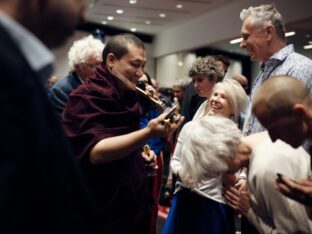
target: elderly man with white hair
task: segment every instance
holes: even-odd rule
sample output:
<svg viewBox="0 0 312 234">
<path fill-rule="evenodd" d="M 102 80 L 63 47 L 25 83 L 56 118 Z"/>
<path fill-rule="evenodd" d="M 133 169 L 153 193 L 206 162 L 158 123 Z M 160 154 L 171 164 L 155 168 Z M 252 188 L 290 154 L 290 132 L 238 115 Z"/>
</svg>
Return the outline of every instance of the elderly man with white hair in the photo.
<svg viewBox="0 0 312 234">
<path fill-rule="evenodd" d="M 60 118 L 64 109 L 69 97 L 69 94 L 88 78 L 95 74 L 95 70 L 96 66 L 102 62 L 102 52 L 104 48 L 104 44 L 100 40 L 95 38 L 91 35 L 88 36 L 74 42 L 68 53 L 68 58 L 69 62 L 70 72 L 67 76 L 58 81 L 50 90 L 50 94 L 49 95 L 51 103 Z"/>
</svg>

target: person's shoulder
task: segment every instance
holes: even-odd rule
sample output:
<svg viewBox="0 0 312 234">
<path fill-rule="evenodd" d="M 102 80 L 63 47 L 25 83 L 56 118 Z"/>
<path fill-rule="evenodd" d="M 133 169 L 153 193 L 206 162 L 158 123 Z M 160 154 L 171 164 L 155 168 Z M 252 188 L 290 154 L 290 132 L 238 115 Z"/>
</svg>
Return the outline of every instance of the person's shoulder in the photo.
<svg viewBox="0 0 312 234">
<path fill-rule="evenodd" d="M 311 83 L 310 79 L 312 76 L 312 60 L 305 56 L 295 52 L 289 55 L 284 61 L 282 70 L 287 69 L 286 74 L 292 76 L 309 84 Z"/>
<path fill-rule="evenodd" d="M 0 57 L 0 67 L 1 72 L 5 73 L 9 72 L 11 76 L 15 74 L 27 76 L 25 75 L 29 75 L 26 73 L 33 73 L 33 71 L 27 62 L 21 51 L 18 46 L 15 42 L 9 35 L 6 30 L 3 29 L 0 24 L 0 42 L 1 46 Z M 3 79 L 7 78 L 6 76 L 2 76 Z M 19 82 L 23 81 L 18 77 L 19 78 Z"/>
<path fill-rule="evenodd" d="M 89 77 L 85 82 L 81 84 L 71 92 L 70 96 L 72 96 L 89 99 L 101 99 L 102 101 L 107 100 L 114 100 L 116 96 L 116 95 L 113 94 L 117 94 L 117 90 L 113 87 L 108 85 L 103 81 L 102 81 L 95 77 Z"/>
<path fill-rule="evenodd" d="M 293 168 L 302 169 L 302 166 L 298 165 L 298 162 L 305 164 L 309 162 L 310 157 L 308 153 L 302 147 L 294 148 L 288 144 L 280 140 L 273 142 L 268 138 L 266 140 L 256 146 L 253 150 L 253 159 L 254 163 L 258 169 L 257 170 L 261 168 L 261 173 L 259 170 L 258 173 L 262 174 L 264 178 L 267 174 L 272 172 L 274 174 L 278 172 L 282 173 L 289 170 L 289 168 Z"/>
<path fill-rule="evenodd" d="M 76 80 L 75 82 L 75 78 L 71 73 L 66 76 L 62 78 L 52 86 L 51 90 L 62 90 L 66 92 L 69 92 L 78 87 L 79 84 Z"/>
<path fill-rule="evenodd" d="M 299 53 L 295 52 L 292 53 L 286 58 L 291 59 L 300 63 L 308 64 L 312 65 L 312 60 L 309 58 Z"/>
</svg>

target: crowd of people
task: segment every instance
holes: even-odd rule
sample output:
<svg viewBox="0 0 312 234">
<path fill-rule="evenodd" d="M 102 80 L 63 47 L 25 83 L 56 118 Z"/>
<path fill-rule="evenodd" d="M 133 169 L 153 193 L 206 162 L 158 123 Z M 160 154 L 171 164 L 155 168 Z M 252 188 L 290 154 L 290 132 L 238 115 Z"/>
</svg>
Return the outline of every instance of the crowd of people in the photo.
<svg viewBox="0 0 312 234">
<path fill-rule="evenodd" d="M 252 85 L 250 97 L 246 94 L 249 79 L 240 74 L 232 78 L 223 79 L 231 62 L 226 57 L 211 55 L 196 58 L 188 71 L 189 83 L 178 80 L 173 84 L 172 91 L 174 98 L 167 97 L 159 91 L 156 80 L 150 77 L 144 69 L 147 59 L 145 45 L 137 36 L 127 33 L 112 36 L 105 44 L 91 35 L 74 42 L 68 53 L 70 70 L 67 76 L 62 78 L 52 76 L 54 58 L 48 48 L 60 46 L 83 20 L 84 0 L 45 0 L 33 2 L 0 0 L 0 40 L 3 46 L 0 52 L 0 66 L 2 106 L 0 117 L 3 123 L 1 138 L 0 183 L 0 233 L 72 233 L 157 234 L 156 225 L 159 201 L 164 191 L 172 195 L 166 202 L 171 208 L 162 232 L 166 234 L 200 233 L 223 234 L 235 234 L 238 215 L 241 220 L 241 233 L 312 233 L 312 168 L 310 142 L 312 134 L 312 60 L 295 52 L 293 45 L 286 45 L 284 23 L 281 15 L 273 5 L 262 5 L 242 10 L 240 16 L 242 23 L 241 33 L 242 37 L 241 48 L 246 49 L 252 60 L 261 62 L 261 69 Z M 168 185 L 170 170 L 173 178 L 170 189 L 164 190 Z"/>
</svg>

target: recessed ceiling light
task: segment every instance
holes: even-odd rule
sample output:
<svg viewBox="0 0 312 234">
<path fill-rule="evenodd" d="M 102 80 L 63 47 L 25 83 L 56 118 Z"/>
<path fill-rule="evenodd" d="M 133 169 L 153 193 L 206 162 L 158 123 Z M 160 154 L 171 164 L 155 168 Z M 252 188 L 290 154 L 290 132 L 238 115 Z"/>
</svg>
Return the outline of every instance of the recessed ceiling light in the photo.
<svg viewBox="0 0 312 234">
<path fill-rule="evenodd" d="M 95 5 L 94 4 L 93 2 L 89 4 L 89 8 L 91 8 Z"/>
<path fill-rule="evenodd" d="M 102 21 L 101 23 L 105 25 L 107 24 L 107 21 Z"/>
<path fill-rule="evenodd" d="M 312 45 L 306 45 L 302 48 L 307 49 L 312 49 Z"/>
<path fill-rule="evenodd" d="M 136 32 L 138 30 L 135 28 L 130 28 L 131 33 L 132 32 Z"/>
<path fill-rule="evenodd" d="M 107 19 L 111 21 L 112 20 L 114 20 L 114 16 L 107 16 Z"/>
<path fill-rule="evenodd" d="M 129 0 L 129 3 L 132 4 L 136 4 L 138 2 L 135 0 Z"/>
<path fill-rule="evenodd" d="M 146 19 L 145 24 L 149 24 L 147 25 L 151 24 L 151 21 L 147 20 Z"/>
<path fill-rule="evenodd" d="M 177 65 L 180 67 L 181 67 L 185 64 L 181 61 L 179 61 Z"/>
<path fill-rule="evenodd" d="M 121 9 L 117 9 L 116 12 L 118 14 L 123 14 L 124 12 L 125 11 Z"/>
<path fill-rule="evenodd" d="M 176 8 L 180 9 L 184 7 L 183 6 L 182 4 L 178 4 L 177 3 Z"/>
<path fill-rule="evenodd" d="M 287 37 L 292 36 L 296 34 L 294 31 L 290 31 L 292 32 L 287 32 L 285 33 L 285 37 Z"/>
<path fill-rule="evenodd" d="M 161 13 L 160 12 L 159 17 L 164 18 L 166 17 L 166 14 L 165 13 Z"/>
<path fill-rule="evenodd" d="M 234 39 L 230 41 L 230 44 L 236 44 L 241 42 L 242 40 L 242 38 L 236 38 L 238 39 Z"/>
</svg>

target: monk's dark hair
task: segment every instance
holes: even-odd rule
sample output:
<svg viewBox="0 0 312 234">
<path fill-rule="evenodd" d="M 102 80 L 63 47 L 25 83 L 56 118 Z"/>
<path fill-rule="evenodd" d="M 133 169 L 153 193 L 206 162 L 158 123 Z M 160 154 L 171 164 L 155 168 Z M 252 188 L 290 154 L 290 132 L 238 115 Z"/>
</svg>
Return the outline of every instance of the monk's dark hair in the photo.
<svg viewBox="0 0 312 234">
<path fill-rule="evenodd" d="M 139 38 L 132 34 L 127 33 L 125 34 L 121 34 L 114 36 L 108 40 L 103 51 L 102 56 L 104 62 L 106 61 L 108 54 L 113 53 L 118 60 L 122 58 L 124 55 L 128 53 L 128 48 L 129 44 L 134 44 L 136 47 L 145 49 L 144 43 L 143 43 Z"/>
</svg>

